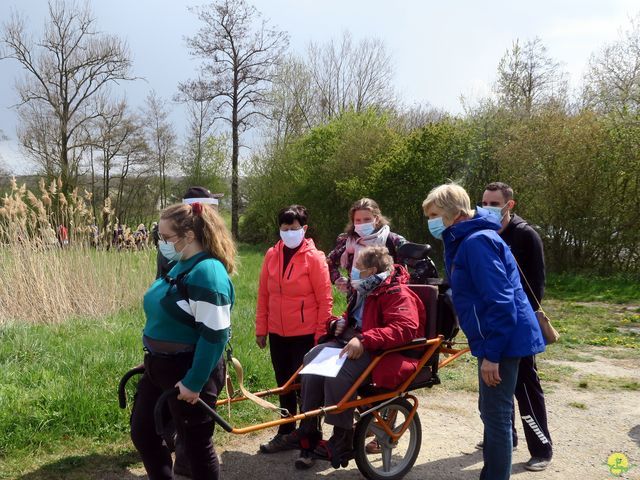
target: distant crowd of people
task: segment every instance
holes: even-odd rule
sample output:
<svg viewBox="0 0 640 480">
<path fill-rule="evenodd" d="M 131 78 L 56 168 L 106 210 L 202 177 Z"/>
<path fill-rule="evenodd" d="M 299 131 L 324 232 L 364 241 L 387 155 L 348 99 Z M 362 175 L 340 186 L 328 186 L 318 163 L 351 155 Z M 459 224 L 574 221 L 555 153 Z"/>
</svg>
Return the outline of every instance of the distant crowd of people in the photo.
<svg viewBox="0 0 640 480">
<path fill-rule="evenodd" d="M 118 250 L 143 250 L 148 248 L 153 244 L 157 249 L 158 243 L 158 231 L 157 222 L 153 222 L 149 229 L 144 223 L 140 223 L 134 231 L 125 224 L 118 224 L 112 231 L 110 235 L 109 246 Z M 70 245 L 69 229 L 63 224 L 59 224 L 56 230 L 56 236 L 58 243 L 62 249 Z M 92 247 L 97 247 L 100 243 L 100 228 L 95 224 L 90 225 L 90 233 L 89 242 Z"/>
</svg>

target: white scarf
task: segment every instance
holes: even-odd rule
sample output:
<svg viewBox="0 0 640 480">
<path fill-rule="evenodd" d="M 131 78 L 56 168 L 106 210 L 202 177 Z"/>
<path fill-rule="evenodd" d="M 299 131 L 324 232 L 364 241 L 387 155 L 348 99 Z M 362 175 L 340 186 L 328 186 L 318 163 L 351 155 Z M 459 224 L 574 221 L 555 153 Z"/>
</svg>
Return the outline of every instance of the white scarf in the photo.
<svg viewBox="0 0 640 480">
<path fill-rule="evenodd" d="M 389 226 L 385 225 L 377 231 L 369 235 L 360 237 L 356 237 L 349 235 L 347 239 L 345 250 L 341 257 L 340 261 L 342 268 L 348 269 L 349 265 L 348 261 L 350 254 L 353 254 L 353 263 L 354 265 L 361 249 L 371 246 L 385 246 L 390 232 Z"/>
</svg>

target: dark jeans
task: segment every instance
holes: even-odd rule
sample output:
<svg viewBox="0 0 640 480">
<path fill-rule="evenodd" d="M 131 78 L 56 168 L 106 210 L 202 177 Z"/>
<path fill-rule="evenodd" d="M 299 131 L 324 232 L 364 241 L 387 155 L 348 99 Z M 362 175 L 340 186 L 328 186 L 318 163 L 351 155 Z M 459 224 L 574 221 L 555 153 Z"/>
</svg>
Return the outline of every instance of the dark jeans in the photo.
<svg viewBox="0 0 640 480">
<path fill-rule="evenodd" d="M 370 363 L 372 359 L 366 350 L 361 357 L 356 360 L 347 359 L 340 370 L 336 377 L 327 377 L 311 374 L 302 374 L 302 411 L 304 412 L 316 409 L 322 406 L 336 405 L 343 397 Z M 341 413 L 336 414 L 326 413 L 325 423 L 344 429 L 350 429 L 353 424 L 353 409 L 349 409 Z M 336 342 L 329 342 L 318 345 L 305 356 L 304 363 L 309 363 L 325 347 L 343 348 L 345 344 Z"/>
<path fill-rule="evenodd" d="M 484 465 L 481 472 L 480 480 L 506 480 L 510 478 L 512 459 L 512 421 L 513 401 L 518 372 L 519 358 L 502 358 L 499 364 L 499 371 L 501 382 L 496 386 L 490 387 L 485 384 L 480 373 L 483 359 L 478 359 L 479 397 L 480 414 L 484 425 L 483 450 Z"/>
<path fill-rule="evenodd" d="M 145 372 L 138 384 L 131 417 L 131 437 L 134 445 L 141 455 L 149 480 L 173 480 L 171 453 L 163 443 L 162 437 L 156 434 L 153 413 L 156 402 L 163 391 L 173 388 L 175 384 L 183 378 L 192 364 L 193 352 L 164 357 L 147 354 L 144 360 Z M 202 407 L 172 397 L 167 403 L 170 414 L 175 424 L 176 429 L 184 444 L 186 453 L 190 463 L 193 480 L 215 480 L 219 478 L 219 465 L 212 441 L 214 423 Z M 225 369 L 222 357 L 201 392 L 200 397 L 211 406 L 215 406 L 215 401 L 225 382 Z"/>
<path fill-rule="evenodd" d="M 540 383 L 535 360 L 535 355 L 521 358 L 515 392 L 516 397 L 529 452 L 532 457 L 551 459 L 553 454 L 551 438 L 548 427 L 544 394 Z"/>
<path fill-rule="evenodd" d="M 314 334 L 309 335 L 285 337 L 273 333 L 269 333 L 270 355 L 278 387 L 284 385 L 301 365 L 306 353 L 314 347 Z M 279 397 L 281 408 L 286 408 L 292 416 L 297 413 L 297 394 L 295 391 Z M 278 430 L 278 434 L 284 434 L 291 433 L 295 428 L 295 423 L 281 424 Z"/>
</svg>

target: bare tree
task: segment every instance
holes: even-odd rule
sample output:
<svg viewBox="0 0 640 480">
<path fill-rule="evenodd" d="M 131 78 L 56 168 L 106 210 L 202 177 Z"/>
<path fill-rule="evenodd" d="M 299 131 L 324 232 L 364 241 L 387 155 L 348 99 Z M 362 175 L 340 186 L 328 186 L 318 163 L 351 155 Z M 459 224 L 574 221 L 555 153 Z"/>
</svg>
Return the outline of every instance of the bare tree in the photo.
<svg viewBox="0 0 640 480">
<path fill-rule="evenodd" d="M 320 122 L 320 110 L 312 77 L 308 67 L 302 59 L 292 55 L 279 66 L 270 92 L 271 112 L 265 135 L 274 146 L 278 147 L 286 143 L 288 138 L 300 135 Z"/>
<path fill-rule="evenodd" d="M 137 167 L 147 165 L 149 156 L 144 136 L 144 128 L 140 119 L 131 113 L 125 100 L 113 102 L 100 98 L 101 104 L 98 109 L 101 113 L 99 117 L 93 120 L 89 134 L 92 138 L 89 159 L 91 174 L 91 182 L 92 200 L 94 207 L 99 198 L 104 200 L 109 196 L 112 200 L 111 206 L 120 220 L 125 221 L 122 212 L 124 207 L 122 203 L 124 186 L 128 176 Z M 96 165 L 98 168 L 102 183 L 100 195 L 96 195 Z"/>
<path fill-rule="evenodd" d="M 433 123 L 438 123 L 447 119 L 449 115 L 445 110 L 439 109 L 427 104 L 417 104 L 405 107 L 399 110 L 394 117 L 393 124 L 397 129 L 408 133 L 414 130 L 422 128 L 426 125 Z"/>
<path fill-rule="evenodd" d="M 54 122 L 43 132 L 27 132 L 29 125 L 23 130 L 24 137 L 31 138 L 38 135 L 47 135 L 46 141 L 31 142 L 26 150 L 35 154 L 36 161 L 42 162 L 43 156 L 47 158 L 46 170 L 54 166 L 61 177 L 63 191 L 68 192 L 74 187 L 77 177 L 76 161 L 79 156 L 74 151 L 85 146 L 77 143 L 83 124 L 99 114 L 91 108 L 89 100 L 112 82 L 132 79 L 129 74 L 131 62 L 126 44 L 115 36 L 99 33 L 95 28 L 95 20 L 87 6 L 80 7 L 73 3 L 62 0 L 49 0 L 49 16 L 41 39 L 36 42 L 31 40 L 26 30 L 24 19 L 16 14 L 4 26 L 1 40 L 5 47 L 0 58 L 16 59 L 26 71 L 26 76 L 17 83 L 22 119 L 30 112 L 37 112 L 39 117 L 35 122 Z M 46 146 L 45 150 L 33 151 L 35 145 Z"/>
<path fill-rule="evenodd" d="M 498 68 L 498 77 L 495 87 L 501 105 L 529 116 L 536 107 L 553 103 L 561 103 L 565 101 L 567 86 L 566 77 L 560 68 L 560 64 L 547 55 L 547 49 L 539 38 L 525 42 L 522 47 L 517 39 L 500 60 Z"/>
<path fill-rule="evenodd" d="M 277 72 L 270 95 L 272 104 L 270 121 L 265 135 L 276 148 L 286 143 L 289 137 L 296 137 L 311 128 L 329 120 L 347 110 L 362 111 L 369 108 L 380 110 L 393 110 L 397 100 L 392 86 L 393 70 L 391 58 L 380 40 L 368 38 L 355 43 L 347 31 L 338 42 L 333 40 L 325 44 L 310 44 L 305 59 L 292 55 L 282 63 Z"/>
<path fill-rule="evenodd" d="M 147 96 L 142 113 L 146 129 L 146 136 L 149 147 L 158 169 L 160 197 L 160 207 L 163 208 L 167 206 L 169 197 L 167 180 L 175 156 L 176 142 L 176 134 L 172 124 L 169 121 L 169 112 L 166 108 L 162 99 L 153 91 Z"/>
<path fill-rule="evenodd" d="M 206 167 L 203 161 L 203 153 L 206 140 L 215 122 L 218 104 L 211 94 L 209 86 L 205 80 L 198 78 L 198 79 L 178 84 L 179 92 L 174 99 L 186 105 L 188 117 L 187 143 L 183 160 L 183 168 L 191 183 L 197 185 L 204 185 Z"/>
<path fill-rule="evenodd" d="M 283 32 L 270 28 L 258 11 L 244 0 L 220 0 L 207 6 L 192 9 L 204 24 L 196 34 L 188 39 L 188 45 L 193 55 L 204 59 L 203 74 L 209 81 L 210 97 L 216 101 L 218 112 L 217 118 L 225 119 L 230 125 L 232 144 L 232 233 L 237 239 L 238 231 L 239 203 L 239 173 L 238 164 L 240 144 L 240 134 L 253 125 L 255 116 L 266 116 L 265 109 L 268 103 L 267 91 L 273 77 L 275 68 L 288 44 L 288 36 Z"/>
<path fill-rule="evenodd" d="M 631 25 L 618 41 L 606 46 L 597 54 L 592 55 L 585 78 L 585 85 L 583 93 L 583 98 L 585 105 L 605 113 L 615 112 L 621 115 L 627 113 L 637 113 L 640 109 L 640 14 L 631 20 Z"/>
<path fill-rule="evenodd" d="M 367 38 L 355 43 L 350 33 L 346 31 L 338 42 L 331 40 L 328 44 L 322 45 L 311 43 L 308 50 L 308 66 L 317 94 L 324 120 L 330 119 L 349 108 L 358 112 L 370 107 L 386 109 L 394 105 L 395 95 L 392 87 L 393 69 L 391 57 L 380 39 Z"/>
<path fill-rule="evenodd" d="M 154 164 L 153 159 L 149 154 L 149 149 L 144 134 L 144 128 L 139 118 L 130 115 L 122 128 L 130 132 L 124 144 L 118 159 L 117 190 L 115 201 L 115 215 L 125 223 L 131 207 L 138 205 L 144 194 L 137 186 L 142 182 L 153 177 L 152 172 Z"/>
</svg>

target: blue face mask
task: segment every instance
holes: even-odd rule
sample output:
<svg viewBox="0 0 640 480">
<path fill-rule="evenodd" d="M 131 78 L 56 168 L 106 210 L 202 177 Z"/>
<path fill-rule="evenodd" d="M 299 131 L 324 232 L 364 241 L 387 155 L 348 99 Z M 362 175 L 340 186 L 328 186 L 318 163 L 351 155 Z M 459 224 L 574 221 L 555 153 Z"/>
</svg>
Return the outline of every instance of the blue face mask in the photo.
<svg viewBox="0 0 640 480">
<path fill-rule="evenodd" d="M 441 240 L 443 232 L 447 227 L 443 223 L 442 217 L 436 217 L 428 220 L 428 227 L 431 234 L 437 239 Z"/>
<path fill-rule="evenodd" d="M 160 252 L 165 258 L 171 262 L 176 261 L 180 261 L 183 255 L 183 252 L 177 252 L 175 248 L 175 243 L 173 242 L 159 241 L 158 246 Z"/>
<path fill-rule="evenodd" d="M 359 271 L 356 267 L 352 267 L 351 272 L 351 276 L 350 274 L 351 280 L 361 280 L 360 275 L 360 269 Z"/>
<path fill-rule="evenodd" d="M 362 237 L 370 235 L 374 232 L 375 228 L 375 227 L 374 223 L 370 222 L 371 223 L 365 223 L 357 225 L 354 226 L 354 229 L 357 234 Z"/>
<path fill-rule="evenodd" d="M 504 207 L 492 206 L 487 206 L 481 207 L 489 211 L 489 213 L 495 217 L 496 217 L 501 223 L 503 219 L 507 212 L 502 211 L 506 208 L 506 204 Z"/>
</svg>

